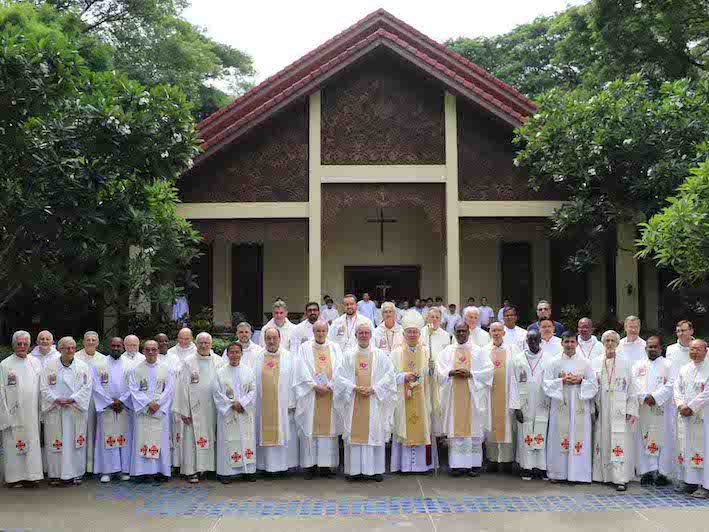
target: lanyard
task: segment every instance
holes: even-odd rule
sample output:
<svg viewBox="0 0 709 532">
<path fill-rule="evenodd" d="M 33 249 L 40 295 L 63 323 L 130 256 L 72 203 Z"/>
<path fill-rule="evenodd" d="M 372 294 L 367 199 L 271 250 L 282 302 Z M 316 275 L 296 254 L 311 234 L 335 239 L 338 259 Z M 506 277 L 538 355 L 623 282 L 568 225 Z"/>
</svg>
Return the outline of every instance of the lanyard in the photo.
<svg viewBox="0 0 709 532">
<path fill-rule="evenodd" d="M 606 371 L 608 383 L 608 391 L 610 391 L 611 383 L 613 380 L 615 374 L 616 364 L 616 357 L 613 357 L 613 366 L 612 370 L 609 375 L 607 361 L 608 361 L 607 357 L 604 361 L 604 366 Z"/>
<path fill-rule="evenodd" d="M 540 355 L 538 360 L 537 361 L 533 367 L 531 364 L 529 355 L 526 356 L 527 360 L 531 373 L 532 377 L 533 376 L 536 369 L 539 365 L 543 357 L 543 352 L 540 348 Z"/>
</svg>

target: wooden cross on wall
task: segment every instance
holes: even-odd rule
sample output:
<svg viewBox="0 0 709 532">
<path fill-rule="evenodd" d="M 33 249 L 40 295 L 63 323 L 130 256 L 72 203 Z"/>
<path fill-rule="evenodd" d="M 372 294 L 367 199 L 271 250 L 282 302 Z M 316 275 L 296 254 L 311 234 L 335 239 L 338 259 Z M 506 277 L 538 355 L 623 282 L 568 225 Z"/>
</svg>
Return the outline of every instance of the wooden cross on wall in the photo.
<svg viewBox="0 0 709 532">
<path fill-rule="evenodd" d="M 384 250 L 384 224 L 389 223 L 395 223 L 398 221 L 393 218 L 384 218 L 383 209 L 384 208 L 380 208 L 378 214 L 377 218 L 370 218 L 365 221 L 368 223 L 380 223 L 380 250 L 383 254 Z"/>
</svg>

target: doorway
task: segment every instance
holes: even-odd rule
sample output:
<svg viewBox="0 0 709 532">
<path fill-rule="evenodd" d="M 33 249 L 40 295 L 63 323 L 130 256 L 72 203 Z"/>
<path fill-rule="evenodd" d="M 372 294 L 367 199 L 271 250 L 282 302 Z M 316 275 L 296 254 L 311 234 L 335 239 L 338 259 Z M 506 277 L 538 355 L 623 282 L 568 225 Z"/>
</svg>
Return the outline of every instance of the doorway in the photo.
<svg viewBox="0 0 709 532">
<path fill-rule="evenodd" d="M 421 267 L 412 265 L 397 266 L 345 266 L 345 292 L 355 294 L 359 299 L 365 291 L 370 294 L 371 298 L 386 301 L 407 299 L 411 304 L 420 294 Z"/>
<path fill-rule="evenodd" d="M 531 245 L 527 242 L 506 243 L 502 243 L 500 256 L 502 279 L 502 299 L 509 299 L 511 303 L 517 307 L 519 323 L 528 324 L 532 318 L 531 312 L 532 304 L 532 278 L 532 256 Z"/>
<path fill-rule="evenodd" d="M 234 244 L 232 248 L 232 315 L 237 313 L 242 315 L 239 319 L 247 321 L 254 327 L 261 327 L 263 323 L 263 246 L 259 244 Z"/>
</svg>

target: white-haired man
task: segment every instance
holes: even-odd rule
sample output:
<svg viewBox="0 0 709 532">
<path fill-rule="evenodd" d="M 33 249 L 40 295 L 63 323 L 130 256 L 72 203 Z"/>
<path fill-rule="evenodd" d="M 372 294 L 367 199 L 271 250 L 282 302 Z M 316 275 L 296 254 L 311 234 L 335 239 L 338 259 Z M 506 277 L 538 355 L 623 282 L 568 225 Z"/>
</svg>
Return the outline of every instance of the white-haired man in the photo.
<svg viewBox="0 0 709 532">
<path fill-rule="evenodd" d="M 318 321 L 313 325 L 314 338 L 300 346 L 299 354 L 295 362 L 295 377 L 294 381 L 296 400 L 295 420 L 300 440 L 300 465 L 306 472 L 306 479 L 312 478 L 318 473 L 327 477 L 334 475 L 334 470 L 339 466 L 339 453 L 338 436 L 340 431 L 333 400 L 333 377 L 342 362 L 342 354 L 338 346 L 327 339 L 328 325 L 325 321 Z"/>
<path fill-rule="evenodd" d="M 30 354 L 39 360 L 42 368 L 46 367 L 47 363 L 51 360 L 59 357 L 60 355 L 55 346 L 53 334 L 47 330 L 43 330 L 38 333 L 35 346 L 32 350 Z"/>
<path fill-rule="evenodd" d="M 397 391 L 393 366 L 388 356 L 372 344 L 372 324 L 369 320 L 358 323 L 355 330 L 356 344 L 344 354 L 343 362 L 335 376 L 335 404 L 343 422 L 343 435 L 345 447 L 345 457 L 344 472 L 348 479 L 368 477 L 381 483 L 385 469 L 385 444 L 391 431 L 392 405 Z"/>
<path fill-rule="evenodd" d="M 40 444 L 39 404 L 40 400 L 39 381 L 42 368 L 39 360 L 35 357 L 29 356 L 31 337 L 27 331 L 16 331 L 12 337 L 13 354 L 0 362 L 0 436 L 4 453 L 3 474 L 5 482 L 9 485 L 21 484 L 26 487 L 37 487 L 43 476 L 42 454 Z"/>
<path fill-rule="evenodd" d="M 481 328 L 479 321 L 480 316 L 479 309 L 474 306 L 469 306 L 464 309 L 463 316 L 464 321 L 469 329 L 469 341 L 471 344 L 481 348 L 487 345 L 490 341 L 490 337 L 489 333 Z"/>
<path fill-rule="evenodd" d="M 63 337 L 58 344 L 61 358 L 50 361 L 42 371 L 40 379 L 40 390 L 42 399 L 41 410 L 44 423 L 44 438 L 47 451 L 48 474 L 50 479 L 50 485 L 59 485 L 63 482 L 68 483 L 80 484 L 86 471 L 86 454 L 88 411 L 92 389 L 91 368 L 82 361 L 75 359 L 76 343 L 72 337 Z"/>
<path fill-rule="evenodd" d="M 432 420 L 434 413 L 434 405 L 440 409 L 440 405 L 435 405 L 434 400 L 438 394 L 436 371 L 435 363 L 426 344 L 420 341 L 421 330 L 424 326 L 424 318 L 415 311 L 408 311 L 402 319 L 402 327 L 405 339 L 404 344 L 394 349 L 390 355 L 396 378 L 397 392 L 394 408 L 391 465 L 391 472 L 426 472 L 438 465 L 435 441 L 432 437 Z M 439 308 L 432 308 L 429 312 L 440 314 Z"/>
<path fill-rule="evenodd" d="M 396 321 L 396 308 L 392 302 L 385 302 L 382 306 L 382 321 L 374 331 L 373 336 L 373 344 L 388 355 L 396 348 L 403 343 L 403 336 L 401 326 Z"/>
<path fill-rule="evenodd" d="M 265 341 L 265 349 L 259 352 L 253 360 L 253 369 L 256 374 L 256 421 L 257 469 L 272 474 L 286 473 L 289 469 L 297 467 L 299 462 L 299 450 L 297 432 L 295 426 L 295 402 L 294 371 L 295 357 L 282 346 L 279 330 L 274 326 L 263 329 L 263 337 Z"/>
<path fill-rule="evenodd" d="M 132 334 L 125 337 L 123 341 L 125 352 L 123 353 L 132 365 L 134 366 L 145 360 L 145 356 L 140 352 L 140 340 L 136 335 L 132 335 Z"/>
<path fill-rule="evenodd" d="M 83 341 L 84 347 L 76 353 L 75 357 L 88 365 L 92 369 L 92 374 L 97 365 L 104 365 L 107 357 L 97 350 L 99 345 L 99 334 L 93 331 L 88 331 L 84 334 Z M 87 442 L 87 455 L 86 470 L 89 474 L 93 472 L 94 452 L 94 443 L 96 428 L 96 410 L 92 392 L 89 406 L 88 415 Z"/>
<path fill-rule="evenodd" d="M 679 373 L 680 369 L 690 362 L 690 345 L 694 338 L 694 327 L 691 321 L 685 320 L 681 320 L 676 325 L 675 331 L 677 339 L 677 343 L 668 346 L 666 353 L 666 358 L 672 363 L 673 369 L 673 376 L 675 380 Z"/>
<path fill-rule="evenodd" d="M 176 388 L 173 410 L 183 421 L 181 473 L 186 476 L 191 483 L 199 483 L 199 474 L 216 471 L 215 455 L 216 408 L 212 392 L 219 369 L 225 365 L 224 360 L 212 351 L 212 338 L 209 333 L 201 332 L 196 336 L 197 353 L 188 357 L 183 363 L 179 382 Z"/>
<path fill-rule="evenodd" d="M 371 331 L 375 327 L 370 319 L 358 312 L 357 301 L 355 296 L 351 294 L 347 294 L 343 299 L 343 305 L 345 313 L 334 321 L 331 326 L 328 335 L 329 340 L 338 344 L 343 353 L 357 345 L 356 328 L 363 323 L 369 323 Z"/>
<path fill-rule="evenodd" d="M 641 327 L 641 322 L 639 317 L 630 315 L 624 321 L 624 329 L 626 336 L 620 342 L 618 349 L 619 355 L 629 361 L 631 365 L 643 360 L 647 357 L 645 352 L 646 344 L 645 340 L 639 336 Z"/>
<path fill-rule="evenodd" d="M 177 335 L 177 344 L 168 350 L 168 354 L 174 354 L 182 362 L 191 356 L 197 354 L 197 349 L 193 339 L 193 334 L 190 328 L 185 328 L 180 329 Z"/>
<path fill-rule="evenodd" d="M 263 334 L 268 327 L 276 328 L 279 332 L 280 338 L 280 344 L 287 350 L 290 346 L 290 339 L 295 326 L 288 318 L 288 309 L 286 303 L 282 300 L 279 299 L 272 304 L 272 318 L 266 323 L 262 329 L 262 333 L 259 338 L 259 345 L 263 348 L 265 348 L 265 336 Z"/>
</svg>

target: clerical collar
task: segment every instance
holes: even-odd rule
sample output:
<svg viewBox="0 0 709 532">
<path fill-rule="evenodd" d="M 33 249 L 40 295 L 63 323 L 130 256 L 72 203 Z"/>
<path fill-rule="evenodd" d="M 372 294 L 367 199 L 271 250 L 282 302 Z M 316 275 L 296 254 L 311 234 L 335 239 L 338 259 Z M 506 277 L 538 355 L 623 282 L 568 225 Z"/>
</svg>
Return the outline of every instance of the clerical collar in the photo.
<svg viewBox="0 0 709 532">
<path fill-rule="evenodd" d="M 146 364 L 151 367 L 156 365 L 158 364 L 158 360 L 155 361 L 151 363 L 146 358 Z"/>
<path fill-rule="evenodd" d="M 633 340 L 631 340 L 626 336 L 627 337 L 623 339 L 627 342 L 625 343 L 634 343 L 640 339 L 639 335 L 638 337 L 637 337 Z"/>
<path fill-rule="evenodd" d="M 536 357 L 544 353 L 541 348 L 536 354 L 527 348 L 525 350 L 526 355 L 530 357 Z"/>
<path fill-rule="evenodd" d="M 69 368 L 73 363 L 73 359 L 70 361 L 68 365 L 64 363 L 64 361 L 60 359 L 60 360 L 62 364 L 65 368 Z"/>
<path fill-rule="evenodd" d="M 587 340 L 584 340 L 579 334 L 578 338 L 578 342 L 581 343 L 581 342 L 585 343 L 592 342 L 595 338 L 594 336 L 590 336 Z"/>
<path fill-rule="evenodd" d="M 563 355 L 570 359 L 575 357 L 576 353 L 575 350 L 572 354 L 568 354 L 564 352 Z"/>
<path fill-rule="evenodd" d="M 364 347 L 363 347 L 358 344 L 358 350 L 361 352 L 368 352 L 370 346 L 368 345 Z"/>
<path fill-rule="evenodd" d="M 410 352 L 414 352 L 416 351 L 418 346 L 413 346 L 413 347 L 407 344 L 407 347 Z"/>
<path fill-rule="evenodd" d="M 271 351 L 267 349 L 267 351 L 266 349 L 267 354 L 271 355 L 275 355 L 277 354 L 279 350 L 277 348 L 276 351 Z"/>
<path fill-rule="evenodd" d="M 502 342 L 498 345 L 493 342 L 492 343 L 494 348 L 498 349 L 502 349 L 504 345 L 504 342 Z"/>
<path fill-rule="evenodd" d="M 211 356 L 211 352 L 209 353 L 205 354 L 207 355 L 203 355 L 200 353 L 198 353 L 200 357 L 205 358 L 207 358 Z"/>
</svg>

